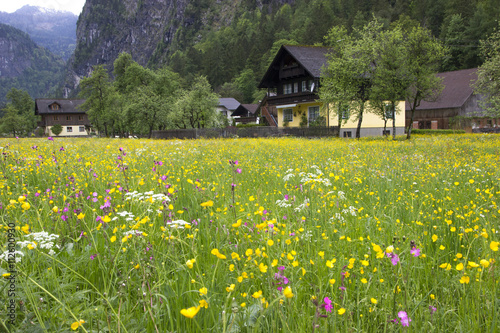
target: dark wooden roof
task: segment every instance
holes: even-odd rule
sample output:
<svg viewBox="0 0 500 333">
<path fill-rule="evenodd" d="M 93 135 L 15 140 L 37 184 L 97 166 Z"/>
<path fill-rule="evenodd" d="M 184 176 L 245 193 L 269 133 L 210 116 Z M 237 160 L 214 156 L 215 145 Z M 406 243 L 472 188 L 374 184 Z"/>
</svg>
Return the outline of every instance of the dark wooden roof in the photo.
<svg viewBox="0 0 500 333">
<path fill-rule="evenodd" d="M 54 114 L 77 113 L 84 113 L 86 112 L 77 108 L 86 101 L 83 99 L 35 99 L 35 115 L 50 114 Z M 59 104 L 59 110 L 52 110 L 50 106 L 54 104 Z"/>
<path fill-rule="evenodd" d="M 443 79 L 444 89 L 435 102 L 430 102 L 422 101 L 420 105 L 416 110 L 429 110 L 434 109 L 457 108 L 461 108 L 474 92 L 470 84 L 476 80 L 477 80 L 477 68 L 469 69 L 447 72 L 438 73 L 436 76 Z M 409 102 L 406 102 L 406 110 L 410 110 Z"/>
<path fill-rule="evenodd" d="M 276 78 L 281 58 L 286 54 L 288 54 L 296 60 L 298 64 L 302 66 L 311 77 L 316 78 L 320 78 L 322 67 L 327 64 L 327 59 L 326 55 L 331 49 L 327 47 L 307 46 L 301 46 L 283 45 L 278 52 L 269 67 L 258 87 L 259 88 L 270 88 L 274 87 L 273 82 L 276 82 Z"/>
<path fill-rule="evenodd" d="M 259 104 L 240 104 L 236 110 L 230 115 L 233 116 L 246 116 L 247 114 L 247 112 L 253 115 L 255 115 L 259 107 Z"/>
</svg>

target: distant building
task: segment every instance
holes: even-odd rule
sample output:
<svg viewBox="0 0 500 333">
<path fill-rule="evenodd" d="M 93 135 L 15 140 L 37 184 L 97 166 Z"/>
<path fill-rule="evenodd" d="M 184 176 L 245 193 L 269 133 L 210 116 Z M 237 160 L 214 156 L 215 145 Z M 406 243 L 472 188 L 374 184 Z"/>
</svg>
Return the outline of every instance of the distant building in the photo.
<svg viewBox="0 0 500 333">
<path fill-rule="evenodd" d="M 251 123 L 256 124 L 258 119 L 259 119 L 259 111 L 258 113 L 259 104 L 240 104 L 236 110 L 231 114 L 231 116 L 234 120 L 236 124 L 249 124 Z"/>
<path fill-rule="evenodd" d="M 38 126 L 44 129 L 44 134 L 49 135 L 55 135 L 50 131 L 51 127 L 57 124 L 61 125 L 63 129 L 59 136 L 86 136 L 90 134 L 91 125 L 87 115 L 84 111 L 77 108 L 86 101 L 85 100 L 79 99 L 35 99 L 35 114 L 41 116 L 41 121 L 38 122 Z"/>
<path fill-rule="evenodd" d="M 484 111 L 479 105 L 480 96 L 475 94 L 471 86 L 477 79 L 477 68 L 439 73 L 435 75 L 443 80 L 444 89 L 435 101 L 431 102 L 424 101 L 416 108 L 413 121 L 413 129 L 446 129 L 462 127 L 481 128 L 495 126 L 493 120 L 487 117 Z M 406 125 L 408 126 L 411 119 L 410 106 L 406 102 Z"/>
<path fill-rule="evenodd" d="M 230 123 L 232 122 L 232 118 L 231 116 L 234 111 L 240 106 L 240 104 L 236 99 L 232 98 L 219 98 L 219 103 L 216 109 L 219 112 L 228 119 Z"/>
</svg>

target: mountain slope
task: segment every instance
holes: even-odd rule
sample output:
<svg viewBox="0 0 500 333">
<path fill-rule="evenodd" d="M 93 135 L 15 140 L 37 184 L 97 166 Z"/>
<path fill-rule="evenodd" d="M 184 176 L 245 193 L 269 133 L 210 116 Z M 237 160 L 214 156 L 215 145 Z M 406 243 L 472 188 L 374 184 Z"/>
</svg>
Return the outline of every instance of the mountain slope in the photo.
<svg viewBox="0 0 500 333">
<path fill-rule="evenodd" d="M 19 89 L 26 90 L 32 98 L 45 97 L 50 91 L 55 92 L 55 88 L 60 84 L 64 70 L 64 61 L 60 58 L 55 56 L 46 49 L 35 44 L 28 35 L 20 30 L 4 24 L 0 24 L 0 106 L 5 103 L 5 95 L 13 87 Z"/>
<path fill-rule="evenodd" d="M 78 17 L 70 12 L 63 12 L 26 5 L 20 9 L 13 13 L 0 12 L 0 23 L 6 24 L 12 26 L 25 32 L 39 45 L 44 47 L 65 60 L 69 59 L 75 48 L 76 40 L 76 25 Z"/>
</svg>

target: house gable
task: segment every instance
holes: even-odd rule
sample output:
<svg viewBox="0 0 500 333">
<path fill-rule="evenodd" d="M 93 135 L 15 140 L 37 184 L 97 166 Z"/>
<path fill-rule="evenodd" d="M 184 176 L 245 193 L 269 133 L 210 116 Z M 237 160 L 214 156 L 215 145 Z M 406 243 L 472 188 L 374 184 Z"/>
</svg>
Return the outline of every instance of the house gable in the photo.
<svg viewBox="0 0 500 333">
<path fill-rule="evenodd" d="M 281 84 L 285 82 L 300 81 L 301 79 L 312 80 L 318 82 L 321 74 L 322 67 L 327 64 L 327 59 L 326 55 L 330 49 L 326 47 L 304 46 L 299 46 L 283 45 L 278 52 L 258 86 L 258 88 L 267 88 L 269 89 L 278 88 L 278 95 L 281 91 Z M 298 91 L 305 91 L 300 86 Z"/>
</svg>

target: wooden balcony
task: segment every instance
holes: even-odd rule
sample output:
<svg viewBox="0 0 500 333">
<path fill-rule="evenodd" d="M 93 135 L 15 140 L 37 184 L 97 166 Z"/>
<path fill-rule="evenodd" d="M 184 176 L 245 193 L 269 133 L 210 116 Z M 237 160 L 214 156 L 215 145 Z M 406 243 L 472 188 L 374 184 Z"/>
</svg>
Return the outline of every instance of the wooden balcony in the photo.
<svg viewBox="0 0 500 333">
<path fill-rule="evenodd" d="M 313 102 L 319 99 L 319 97 L 317 94 L 309 92 L 299 92 L 301 93 L 288 94 L 284 95 L 272 96 L 267 96 L 267 101 L 268 105 L 275 105 L 292 104 L 308 102 Z"/>
</svg>

